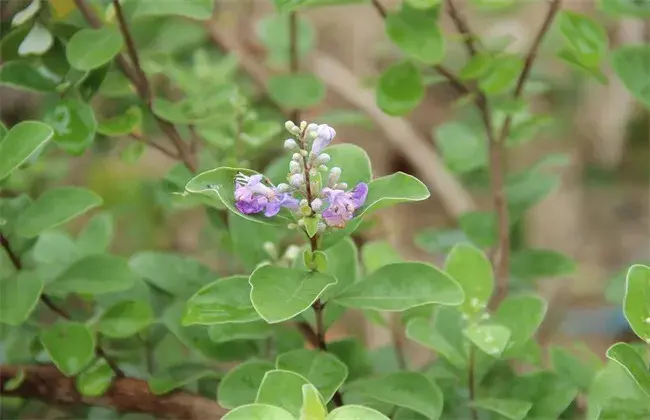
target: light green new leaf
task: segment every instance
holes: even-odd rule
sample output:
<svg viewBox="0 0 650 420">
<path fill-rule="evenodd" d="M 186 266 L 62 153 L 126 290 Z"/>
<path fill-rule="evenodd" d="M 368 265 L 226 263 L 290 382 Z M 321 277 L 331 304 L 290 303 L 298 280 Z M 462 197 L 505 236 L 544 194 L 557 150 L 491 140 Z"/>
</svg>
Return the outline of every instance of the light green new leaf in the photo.
<svg viewBox="0 0 650 420">
<path fill-rule="evenodd" d="M 48 190 L 31 203 L 19 217 L 16 223 L 16 233 L 21 236 L 27 238 L 32 238 L 47 230 L 62 224 L 96 207 L 101 205 L 103 201 L 101 197 L 92 191 L 84 188 L 68 186 L 65 186 Z"/>
<path fill-rule="evenodd" d="M 628 16 L 634 18 L 646 17 L 650 16 L 650 2 L 644 1 L 616 0 L 598 0 L 599 8 L 605 12 L 616 17 L 623 16 Z"/>
<path fill-rule="evenodd" d="M 93 143 L 97 127 L 97 123 L 95 117 L 94 112 L 90 104 L 76 99 L 67 98 L 63 98 L 50 109 L 49 107 L 44 116 L 44 121 L 54 129 L 55 134 L 53 140 L 61 149 L 73 155 L 82 155 Z"/>
<path fill-rule="evenodd" d="M 465 338 L 462 332 L 461 313 L 456 308 L 448 307 L 437 307 L 433 321 L 421 317 L 415 318 L 408 322 L 406 330 L 406 336 L 420 344 L 435 351 L 456 367 L 460 369 L 465 369 L 467 365 L 467 354 L 465 348 Z"/>
<path fill-rule="evenodd" d="M 408 3 L 404 3 L 398 12 L 389 14 L 386 20 L 386 30 L 388 37 L 408 55 L 425 63 L 431 65 L 439 63 L 444 58 L 445 50 L 445 43 L 443 35 L 437 23 L 437 10 L 433 9 L 429 10 L 419 10 L 410 6 Z"/>
<path fill-rule="evenodd" d="M 266 404 L 259 404 L 251 404 L 239 407 L 227 413 L 223 418 L 223 420 L 293 420 L 295 419 L 291 413 L 282 408 Z"/>
<path fill-rule="evenodd" d="M 36 273 L 29 271 L 21 270 L 6 278 L 0 279 L 0 323 L 12 325 L 20 325 L 27 319 L 38 303 L 43 287 L 43 281 Z"/>
<path fill-rule="evenodd" d="M 542 299 L 536 296 L 530 295 L 523 295 L 519 296 L 512 296 L 505 299 L 497 309 L 492 320 L 506 327 L 510 330 L 510 340 L 503 356 L 507 358 L 516 353 L 518 348 L 525 345 L 527 341 L 531 339 L 543 321 L 547 308 L 547 303 Z"/>
<path fill-rule="evenodd" d="M 430 197 L 430 193 L 427 187 L 418 179 L 402 172 L 397 172 L 390 175 L 375 179 L 368 184 L 368 194 L 364 205 L 356 216 L 359 217 L 370 212 L 396 204 L 408 202 L 421 201 L 425 200 Z"/>
<path fill-rule="evenodd" d="M 432 265 L 416 262 L 405 262 L 386 265 L 344 290 L 334 301 L 344 306 L 362 309 L 370 309 L 384 311 L 403 311 L 410 308 L 434 303 L 455 306 L 463 303 L 464 297 L 462 289 L 452 278 Z"/>
<path fill-rule="evenodd" d="M 233 323 L 212 325 L 208 327 L 208 334 L 211 340 L 217 343 L 239 340 L 258 340 L 266 338 L 272 335 L 273 331 L 269 324 L 262 320 L 255 321 L 244 323 Z"/>
<path fill-rule="evenodd" d="M 373 399 L 407 408 L 422 414 L 433 420 L 437 420 L 441 416 L 443 405 L 443 395 L 438 386 L 424 375 L 417 372 L 397 372 L 370 379 L 362 380 L 352 383 L 346 388 L 347 392 L 359 393 Z"/>
<path fill-rule="evenodd" d="M 318 351 L 299 349 L 279 355 L 276 364 L 276 368 L 291 371 L 299 374 L 303 376 L 318 389 L 323 398 L 325 403 L 329 402 L 337 390 L 346 380 L 348 373 L 347 366 L 343 363 L 335 356 L 331 354 Z"/>
<path fill-rule="evenodd" d="M 341 176 L 338 182 L 344 182 L 348 184 L 349 188 L 352 188 L 360 182 L 370 183 L 372 176 L 372 172 L 370 158 L 364 149 L 356 145 L 348 143 L 343 143 L 330 146 L 325 148 L 323 152 L 328 154 L 331 159 L 329 163 L 330 167 L 337 167 L 341 168 Z"/>
<path fill-rule="evenodd" d="M 149 379 L 148 384 L 149 388 L 154 395 L 162 395 L 196 381 L 207 376 L 213 375 L 215 371 L 210 367 L 205 365 L 194 363 L 184 363 L 182 364 L 170 367 L 164 371 Z"/>
<path fill-rule="evenodd" d="M 459 244 L 454 247 L 448 255 L 445 264 L 444 270 L 463 288 L 465 295 L 465 302 L 458 308 L 470 317 L 484 310 L 492 294 L 494 287 L 494 276 L 492 266 L 490 262 L 481 250 L 469 244 Z"/>
<path fill-rule="evenodd" d="M 20 386 L 24 381 L 26 377 L 25 374 L 24 369 L 20 368 L 16 376 L 6 381 L 4 388 L 7 391 L 13 391 L 19 388 Z"/>
<path fill-rule="evenodd" d="M 303 400 L 299 420 L 324 420 L 327 414 L 327 410 L 322 401 L 321 396 L 316 388 L 312 384 L 307 384 L 302 386 Z"/>
<path fill-rule="evenodd" d="M 451 122 L 440 125 L 436 128 L 434 134 L 434 138 L 446 165 L 451 171 L 458 174 L 462 174 L 473 171 L 486 166 L 487 162 L 487 151 L 486 142 L 483 136 L 468 125 L 457 122 Z"/>
<path fill-rule="evenodd" d="M 136 276 L 130 269 L 127 262 L 123 257 L 105 254 L 94 254 L 83 257 L 72 264 L 52 282 L 46 286 L 47 292 L 59 294 L 76 293 L 95 295 L 111 293 L 132 289 L 136 281 Z"/>
<path fill-rule="evenodd" d="M 18 54 L 21 56 L 26 56 L 31 54 L 36 55 L 41 55 L 48 51 L 53 46 L 54 39 L 46 27 L 42 26 L 39 22 L 35 22 L 30 31 L 21 43 L 18 49 Z"/>
<path fill-rule="evenodd" d="M 139 275 L 155 286 L 173 295 L 183 295 L 189 290 L 194 290 L 198 287 L 202 287 L 215 278 L 216 274 L 212 272 L 210 268 L 196 260 L 173 253 L 154 251 L 145 251 L 132 256 L 129 261 L 129 265 L 132 270 Z"/>
<path fill-rule="evenodd" d="M 288 320 L 308 309 L 321 295 L 326 289 L 336 284 L 337 280 L 332 275 L 295 269 L 263 265 L 254 271 L 249 279 L 252 289 L 250 295 L 250 299 L 258 314 L 269 323 L 276 323 Z"/>
<path fill-rule="evenodd" d="M 117 136 L 129 134 L 137 128 L 141 124 L 142 118 L 142 110 L 136 106 L 130 106 L 124 113 L 100 122 L 97 128 L 97 131 L 102 134 L 109 136 Z"/>
<path fill-rule="evenodd" d="M 233 276 L 218 280 L 203 287 L 187 301 L 182 325 L 208 325 L 228 323 L 247 323 L 261 319 L 250 300 L 251 287 L 246 276 Z"/>
<path fill-rule="evenodd" d="M 570 47 L 576 60 L 585 67 L 590 68 L 597 68 L 600 60 L 606 52 L 608 45 L 608 41 L 607 32 L 601 24 L 586 16 L 572 11 L 565 10 L 560 12 L 558 18 L 559 28 L 567 43 Z"/>
<path fill-rule="evenodd" d="M 503 416 L 511 420 L 523 420 L 533 405 L 530 402 L 517 400 L 503 399 L 486 398 L 473 401 L 470 405 L 473 407 L 493 412 Z"/>
<path fill-rule="evenodd" d="M 92 361 L 95 356 L 95 340 L 91 331 L 83 324 L 75 322 L 65 321 L 60 321 L 40 331 L 40 340 L 53 362 L 62 373 L 67 376 L 72 376 L 78 374 Z"/>
<path fill-rule="evenodd" d="M 325 96 L 325 84 L 312 74 L 287 74 L 285 75 L 277 75 L 270 78 L 268 82 L 268 88 L 270 97 L 281 106 L 291 109 L 303 109 L 313 107 L 322 101 Z"/>
<path fill-rule="evenodd" d="M 326 418 L 326 420 L 390 420 L 389 418 L 380 412 L 371 408 L 357 405 L 345 405 L 345 406 L 337 408 L 330 413 Z"/>
<path fill-rule="evenodd" d="M 105 26 L 99 29 L 82 29 L 75 33 L 70 39 L 66 47 L 66 55 L 67 59 L 72 66 L 78 70 L 87 71 L 97 68 L 111 61 L 120 51 L 124 45 L 122 36 L 119 30 L 116 26 Z"/>
<path fill-rule="evenodd" d="M 225 408 L 232 409 L 244 405 L 254 403 L 257 395 L 258 390 L 266 373 L 274 369 L 273 363 L 266 361 L 253 359 L 245 362 L 231 369 L 223 378 L 220 383 L 217 392 L 217 398 L 220 405 Z"/>
<path fill-rule="evenodd" d="M 259 388 L 255 403 L 258 404 L 267 404 L 282 408 L 289 412 L 293 417 L 299 417 L 302 404 L 302 387 L 309 384 L 308 380 L 299 374 L 289 371 L 275 369 L 266 373 Z"/>
<path fill-rule="evenodd" d="M 407 61 L 392 64 L 380 77 L 376 92 L 376 99 L 378 107 L 386 113 L 392 116 L 399 116 L 407 114 L 415 108 L 423 98 L 425 91 L 423 78 L 418 68 L 413 64 Z"/>
<path fill-rule="evenodd" d="M 75 378 L 76 389 L 83 395 L 87 397 L 98 397 L 102 396 L 111 384 L 114 374 L 113 370 L 103 358 L 99 358 L 91 365 Z"/>
<path fill-rule="evenodd" d="M 104 335 L 113 338 L 124 338 L 134 335 L 148 327 L 154 320 L 154 315 L 151 307 L 148 302 L 132 300 L 121 302 L 109 308 L 100 318 L 96 326 L 99 332 Z"/>
<path fill-rule="evenodd" d="M 511 334 L 509 328 L 496 324 L 485 324 L 481 325 L 471 325 L 463 331 L 464 335 L 473 343 L 484 352 L 492 357 L 499 358 L 508 344 Z"/>
<path fill-rule="evenodd" d="M 511 260 L 511 274 L 518 279 L 527 280 L 534 280 L 539 278 L 565 276 L 570 274 L 576 270 L 575 262 L 565 255 L 552 250 L 540 249 L 522 249 L 513 253 Z"/>
<path fill-rule="evenodd" d="M 511 89 L 516 83 L 520 74 L 524 64 L 520 57 L 513 56 L 504 56 L 492 61 L 490 66 L 486 73 L 482 75 L 479 81 L 479 87 L 482 92 L 491 95 L 495 95 L 503 93 Z"/>
<path fill-rule="evenodd" d="M 54 133 L 52 129 L 47 125 L 36 121 L 25 121 L 19 123 L 14 126 L 5 134 L 3 139 L 0 143 L 0 180 L 5 178 L 27 160 L 34 152 L 38 150 L 53 137 Z"/>
<path fill-rule="evenodd" d="M 12 27 L 19 26 L 33 18 L 39 11 L 41 7 L 41 0 L 32 0 L 26 7 L 15 14 L 12 20 L 11 25 Z"/>
<path fill-rule="evenodd" d="M 5 85 L 17 89 L 43 93 L 56 92 L 58 85 L 62 82 L 61 77 L 53 73 L 46 67 L 42 64 L 34 62 L 31 60 L 24 59 L 6 62 L 0 67 L 0 85 Z"/>
<path fill-rule="evenodd" d="M 650 45 L 645 44 L 643 45 L 637 45 L 623 46 L 611 52 L 611 63 L 614 71 L 621 80 L 629 92 L 648 108 L 650 108 L 650 83 L 648 76 L 648 68 L 650 68 Z M 648 8 L 650 14 L 650 2 Z"/>
<path fill-rule="evenodd" d="M 646 342 L 650 342 L 650 267 L 636 264 L 630 267 L 626 279 L 626 290 L 623 305 L 625 316 L 632 329 L 640 338 Z"/>
<path fill-rule="evenodd" d="M 134 14 L 134 18 L 155 17 L 171 16 L 174 17 L 180 16 L 192 19 L 201 20 L 206 20 L 211 17 L 214 4 L 211 0 L 183 0 L 182 2 L 174 1 L 165 1 L 161 2 L 157 0 L 138 0 Z"/>
</svg>

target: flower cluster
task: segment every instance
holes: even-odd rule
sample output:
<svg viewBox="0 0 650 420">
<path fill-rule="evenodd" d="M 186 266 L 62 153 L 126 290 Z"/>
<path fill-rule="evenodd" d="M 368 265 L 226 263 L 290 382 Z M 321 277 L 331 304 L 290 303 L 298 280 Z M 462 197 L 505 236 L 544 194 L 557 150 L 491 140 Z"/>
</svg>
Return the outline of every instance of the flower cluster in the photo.
<svg viewBox="0 0 650 420">
<path fill-rule="evenodd" d="M 332 158 L 322 151 L 332 142 L 336 134 L 335 130 L 326 124 L 308 124 L 304 121 L 298 126 L 288 120 L 284 127 L 295 137 L 285 140 L 284 147 L 293 152 L 287 177 L 288 183 L 281 183 L 276 187 L 261 175 L 246 176 L 240 173 L 235 177 L 235 198 L 237 209 L 244 214 L 264 213 L 268 218 L 276 215 L 283 207 L 291 209 L 301 216 L 297 224 L 304 226 L 306 217 L 314 217 L 318 219 L 318 230 L 322 232 L 327 226 L 341 228 L 354 216 L 354 212 L 364 205 L 368 191 L 368 185 L 362 182 L 349 191 L 346 182 L 339 182 L 342 170 L 336 166 L 330 169 L 326 166 Z"/>
</svg>

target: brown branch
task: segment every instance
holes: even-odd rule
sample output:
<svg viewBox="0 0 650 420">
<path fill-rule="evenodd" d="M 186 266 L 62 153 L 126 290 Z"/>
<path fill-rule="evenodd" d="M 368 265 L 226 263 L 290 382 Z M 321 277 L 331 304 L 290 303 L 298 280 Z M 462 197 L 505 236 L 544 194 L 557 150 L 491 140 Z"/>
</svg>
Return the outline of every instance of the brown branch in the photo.
<svg viewBox="0 0 650 420">
<path fill-rule="evenodd" d="M 372 4 L 375 9 L 383 19 L 387 19 L 388 14 L 387 10 L 379 0 L 372 0 Z"/>
<path fill-rule="evenodd" d="M 150 139 L 143 137 L 138 134 L 134 133 L 129 133 L 129 137 L 138 142 L 143 143 L 153 148 L 158 150 L 165 155 L 176 160 L 180 157 L 175 153 Z"/>
<path fill-rule="evenodd" d="M 448 8 L 448 13 L 458 31 L 463 37 L 464 43 L 470 57 L 475 56 L 478 51 L 474 41 L 475 36 L 464 18 L 459 12 L 454 3 L 453 0 L 445 0 Z"/>
<path fill-rule="evenodd" d="M 58 371 L 57 367 L 50 365 L 26 365 L 22 366 L 6 365 L 0 365 L 0 393 L 4 396 L 11 396 L 29 399 L 36 399 L 54 404 L 69 405 L 80 405 L 108 407 L 120 412 L 138 412 L 150 414 L 157 418 L 171 418 L 193 420 L 214 420 L 221 419 L 227 411 L 214 401 L 188 392 L 173 392 L 162 396 L 153 394 L 150 390 L 146 381 L 132 378 L 124 378 L 116 379 L 104 395 L 100 397 L 85 397 L 77 391 L 74 377 L 66 377 Z M 17 389 L 10 391 L 5 388 L 8 381 L 18 375 L 22 369 L 26 377 Z"/>
<path fill-rule="evenodd" d="M 291 12 L 289 16 L 289 33 L 290 73 L 294 74 L 298 73 L 299 69 L 298 33 L 298 16 L 296 12 Z M 292 109 L 290 115 L 290 120 L 295 122 L 298 125 L 300 125 L 300 109 Z M 309 184 L 306 185 L 309 191 Z"/>
</svg>

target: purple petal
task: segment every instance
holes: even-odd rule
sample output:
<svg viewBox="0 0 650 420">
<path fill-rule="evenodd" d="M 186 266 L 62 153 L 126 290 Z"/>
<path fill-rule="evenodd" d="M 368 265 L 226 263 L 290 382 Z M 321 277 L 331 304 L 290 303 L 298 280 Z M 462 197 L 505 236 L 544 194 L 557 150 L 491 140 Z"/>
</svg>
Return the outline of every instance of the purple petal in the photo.
<svg viewBox="0 0 650 420">
<path fill-rule="evenodd" d="M 337 212 L 331 207 L 323 211 L 322 215 L 324 220 L 328 226 L 343 228 L 348 220 L 352 217 L 347 212 Z"/>
<path fill-rule="evenodd" d="M 272 217 L 278 214 L 282 206 L 280 201 L 271 201 L 266 204 L 266 207 L 264 215 L 267 217 Z"/>
<path fill-rule="evenodd" d="M 320 124 L 317 130 L 317 136 L 312 143 L 312 147 L 311 152 L 316 155 L 320 154 L 322 150 L 328 146 L 334 138 L 336 134 L 334 129 L 325 124 Z"/>
<path fill-rule="evenodd" d="M 350 192 L 352 202 L 357 209 L 363 206 L 366 200 L 368 192 L 368 184 L 361 182 Z"/>
</svg>

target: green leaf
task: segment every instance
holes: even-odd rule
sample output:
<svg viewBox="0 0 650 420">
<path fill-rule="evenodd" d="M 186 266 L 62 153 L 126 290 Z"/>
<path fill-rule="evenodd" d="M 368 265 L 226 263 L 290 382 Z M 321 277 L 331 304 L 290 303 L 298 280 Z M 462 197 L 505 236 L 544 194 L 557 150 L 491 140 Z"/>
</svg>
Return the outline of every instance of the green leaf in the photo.
<svg viewBox="0 0 650 420">
<path fill-rule="evenodd" d="M 259 40 L 265 47 L 270 67 L 285 68 L 289 67 L 291 45 L 290 40 L 290 21 L 289 14 L 281 13 L 283 14 L 269 14 L 265 18 L 261 19 L 256 27 L 256 34 Z M 298 17 L 297 24 L 297 35 L 296 39 L 298 58 L 303 58 L 310 52 L 315 43 L 315 31 L 313 26 L 309 20 Z"/>
<path fill-rule="evenodd" d="M 302 386 L 303 401 L 300 413 L 300 420 L 324 420 L 327 414 L 327 410 L 322 401 L 317 389 L 312 384 L 307 384 Z"/>
<path fill-rule="evenodd" d="M 483 399 L 476 400 L 470 403 L 471 406 L 476 408 L 485 410 L 499 414 L 511 420 L 523 420 L 533 405 L 529 402 L 516 400 L 504 399 L 485 398 Z"/>
<path fill-rule="evenodd" d="M 131 106 L 123 113 L 125 114 L 118 115 L 110 119 L 100 122 L 97 128 L 98 132 L 104 135 L 111 136 L 119 136 L 128 134 L 135 130 L 141 123 L 142 119 L 142 112 L 140 108 L 136 106 Z"/>
<path fill-rule="evenodd" d="M 192 19 L 202 20 L 206 20 L 211 17 L 214 4 L 211 0 L 185 0 L 182 2 L 171 1 L 162 3 L 156 0 L 138 0 L 134 13 L 134 19 L 138 19 L 146 17 L 157 17 L 170 16 L 175 17 L 180 16 Z"/>
<path fill-rule="evenodd" d="M 295 269 L 263 265 L 252 273 L 249 280 L 252 288 L 250 296 L 253 305 L 260 316 L 269 323 L 276 323 L 288 320 L 308 309 L 326 289 L 336 284 L 338 280 L 330 275 L 316 272 L 309 272 Z"/>
<path fill-rule="evenodd" d="M 345 339 L 328 343 L 328 351 L 334 355 L 348 367 L 348 375 L 347 382 L 349 382 L 371 374 L 373 369 L 367 350 L 364 345 L 357 340 L 352 338 L 347 338 Z"/>
<path fill-rule="evenodd" d="M 467 367 L 467 357 L 464 345 L 465 339 L 462 333 L 462 328 L 460 314 L 455 308 L 445 307 L 438 307 L 433 322 L 425 318 L 414 318 L 407 324 L 406 335 L 409 339 L 413 340 L 420 344 L 437 352 L 453 365 L 461 370 Z"/>
<path fill-rule="evenodd" d="M 361 256 L 366 273 L 369 274 L 384 266 L 389 264 L 401 262 L 402 258 L 394 247 L 388 241 L 374 241 L 370 242 L 366 242 L 361 249 Z"/>
<path fill-rule="evenodd" d="M 576 270 L 575 262 L 563 254 L 551 250 L 539 249 L 522 249 L 513 253 L 511 261 L 511 274 L 518 279 L 527 280 L 534 280 L 540 278 L 565 276 L 570 274 Z"/>
<path fill-rule="evenodd" d="M 583 391 L 588 392 L 597 370 L 602 366 L 599 358 L 592 354 L 596 360 L 592 363 L 582 354 L 578 356 L 574 355 L 566 349 L 558 347 L 552 347 L 550 350 L 550 357 L 554 370 L 565 379 L 570 380 Z"/>
<path fill-rule="evenodd" d="M 34 121 L 25 121 L 19 123 L 11 128 L 5 135 L 0 145 L 0 180 L 4 179 L 12 172 L 29 159 L 31 155 L 43 147 L 53 136 L 53 130 L 45 124 Z"/>
<path fill-rule="evenodd" d="M 70 266 L 52 282 L 47 285 L 46 291 L 57 294 L 76 293 L 94 295 L 104 294 L 127 290 L 133 287 L 136 280 L 134 273 L 130 270 L 126 258 L 105 254 L 94 254 L 83 257 Z"/>
<path fill-rule="evenodd" d="M 529 209 L 538 203 L 560 185 L 560 179 L 557 174 L 543 172 L 536 168 L 530 170 L 519 174 L 510 176 L 506 183 L 506 196 L 511 215 L 510 223 L 513 224 Z"/>
<path fill-rule="evenodd" d="M 255 402 L 258 390 L 266 373 L 274 369 L 273 363 L 267 361 L 259 360 L 249 360 L 231 369 L 223 378 L 219 385 L 217 392 L 218 401 L 221 406 L 228 409 L 233 409 L 237 407 Z"/>
<path fill-rule="evenodd" d="M 31 54 L 36 55 L 40 55 L 45 53 L 52 47 L 54 39 L 48 29 L 43 26 L 38 22 L 35 22 L 30 31 L 21 43 L 18 49 L 18 54 L 21 56 L 26 56 Z"/>
<path fill-rule="evenodd" d="M 331 158 L 329 166 L 341 168 L 341 176 L 338 182 L 346 182 L 351 188 L 361 182 L 369 183 L 372 178 L 371 161 L 364 149 L 356 145 L 348 143 L 338 144 L 325 148 L 323 152 L 328 154 Z"/>
<path fill-rule="evenodd" d="M 302 403 L 302 386 L 309 384 L 308 380 L 302 376 L 296 373 L 284 370 L 276 370 L 267 371 L 260 386 L 256 399 L 256 404 L 267 404 L 283 408 L 294 417 L 299 416 Z"/>
<path fill-rule="evenodd" d="M 387 114 L 393 116 L 399 116 L 407 114 L 415 108 L 423 98 L 425 93 L 424 84 L 421 73 L 415 65 L 407 61 L 392 64 L 381 76 L 377 86 L 376 99 L 378 107 Z"/>
<path fill-rule="evenodd" d="M 565 48 L 557 52 L 557 57 L 561 59 L 575 69 L 592 77 L 604 84 L 608 84 L 608 78 L 600 69 L 599 65 L 591 63 L 593 59 L 581 57 L 577 52 L 568 48 Z"/>
<path fill-rule="evenodd" d="M 0 85 L 5 85 L 13 88 L 43 93 L 55 92 L 62 78 L 47 69 L 44 65 L 24 59 L 15 61 L 5 62 L 0 68 Z"/>
<path fill-rule="evenodd" d="M 228 230 L 230 233 L 234 252 L 242 261 L 247 269 L 251 271 L 255 269 L 259 263 L 269 259 L 271 257 L 265 249 L 265 244 L 269 243 L 274 244 L 280 243 L 282 236 L 287 230 L 277 226 L 266 225 L 251 221 L 241 217 L 228 217 Z"/>
<path fill-rule="evenodd" d="M 633 265 L 629 270 L 626 279 L 626 290 L 623 305 L 625 316 L 632 329 L 636 335 L 646 342 L 650 342 L 650 267 L 639 265 Z"/>
<path fill-rule="evenodd" d="M 483 312 L 492 294 L 494 287 L 494 276 L 492 266 L 490 262 L 482 251 L 468 244 L 459 244 L 454 247 L 447 257 L 444 270 L 448 274 L 460 285 L 464 292 L 465 296 L 465 302 L 458 308 L 463 312 L 469 316 L 474 316 L 479 313 Z"/>
<path fill-rule="evenodd" d="M 474 244 L 482 248 L 488 248 L 496 244 L 497 237 L 496 226 L 496 221 L 494 213 L 482 211 L 470 211 L 460 215 L 459 220 L 459 224 L 462 231 Z"/>
<path fill-rule="evenodd" d="M 465 298 L 460 286 L 449 276 L 432 265 L 416 262 L 405 262 L 387 265 L 370 274 L 364 279 L 352 285 L 342 292 L 334 301 L 344 306 L 365 309 L 385 311 L 403 311 L 410 308 L 434 303 L 453 306 L 461 304 Z"/>
<path fill-rule="evenodd" d="M 141 276 L 148 282 L 160 289 L 172 295 L 183 295 L 189 290 L 194 290 L 198 287 L 202 287 L 217 276 L 205 265 L 191 258 L 172 253 L 155 251 L 145 251 L 134 255 L 130 258 L 129 263 L 131 270 Z"/>
<path fill-rule="evenodd" d="M 27 238 L 32 238 L 47 230 L 60 225 L 102 204 L 102 198 L 92 191 L 84 188 L 66 186 L 48 190 L 36 199 L 20 216 L 16 222 L 16 233 L 21 236 Z M 2 144 L 6 144 L 6 139 Z"/>
<path fill-rule="evenodd" d="M 0 280 L 0 323 L 12 325 L 20 325 L 27 319 L 38 303 L 43 287 L 43 281 L 38 275 L 30 271 L 21 270 L 16 272 L 8 277 Z"/>
<path fill-rule="evenodd" d="M 120 52 L 123 47 L 123 39 L 119 29 L 115 26 L 105 26 L 99 29 L 82 29 L 75 33 L 69 41 L 66 47 L 66 56 L 70 64 L 75 68 L 79 70 L 86 71 L 97 68 L 109 62 Z"/>
<path fill-rule="evenodd" d="M 250 404 L 239 407 L 227 413 L 222 419 L 225 420 L 290 420 L 294 419 L 293 414 L 282 408 L 264 404 Z"/>
<path fill-rule="evenodd" d="M 434 137 L 446 166 L 453 172 L 459 174 L 464 174 L 485 167 L 487 163 L 487 151 L 486 142 L 483 136 L 467 125 L 457 122 L 451 122 L 438 126 L 435 130 Z"/>
<path fill-rule="evenodd" d="M 345 405 L 345 406 L 337 408 L 330 413 L 326 418 L 326 420 L 391 420 L 380 412 L 371 408 L 357 405 Z"/>
<path fill-rule="evenodd" d="M 410 57 L 431 65 L 441 62 L 444 57 L 445 51 L 445 44 L 443 35 L 437 23 L 437 19 L 438 11 L 434 9 L 430 10 L 419 10 L 410 6 L 408 3 L 403 3 L 401 9 L 396 13 L 390 13 L 386 19 L 386 30 L 388 37 L 406 53 Z"/>
<path fill-rule="evenodd" d="M 560 378 L 556 375 L 547 371 L 539 371 L 533 373 L 525 374 L 517 377 L 512 380 L 511 387 L 507 395 L 510 399 L 533 402 L 533 406 L 527 414 L 527 418 L 532 419 L 558 419 L 562 414 L 576 398 L 578 390 L 574 385 Z"/>
<path fill-rule="evenodd" d="M 469 242 L 469 240 L 465 234 L 459 229 L 426 229 L 416 234 L 414 243 L 424 250 L 431 253 L 448 252 L 456 245 L 460 243 Z"/>
<path fill-rule="evenodd" d="M 48 108 L 43 120 L 53 128 L 55 134 L 53 139 L 56 144 L 68 153 L 75 155 L 82 155 L 93 143 L 97 126 L 93 110 L 90 104 L 74 99 L 62 99 L 52 107 Z"/>
<path fill-rule="evenodd" d="M 15 14 L 12 20 L 11 25 L 12 27 L 19 26 L 35 17 L 41 9 L 41 0 L 32 0 L 29 5 L 20 11 Z"/>
<path fill-rule="evenodd" d="M 312 107 L 319 104 L 325 98 L 325 85 L 318 78 L 311 74 L 289 74 L 287 75 L 279 75 L 271 77 L 268 82 L 268 89 L 270 97 L 281 106 L 291 109 L 303 109 Z"/>
<path fill-rule="evenodd" d="M 627 16 L 635 18 L 650 16 L 650 3 L 646 1 L 615 0 L 614 0 L 598 0 L 598 5 L 600 9 L 609 14 L 616 16 Z"/>
<path fill-rule="evenodd" d="M 52 360 L 52 361 L 63 374 L 69 377 L 79 373 L 92 361 L 95 356 L 95 340 L 91 331 L 83 324 L 76 322 L 64 321 L 60 321 L 40 331 L 40 341 Z"/>
<path fill-rule="evenodd" d="M 491 65 L 488 70 L 479 80 L 479 87 L 481 91 L 489 95 L 495 95 L 503 93 L 511 89 L 516 83 L 522 70 L 524 64 L 520 57 L 506 55 L 492 61 Z"/>
<path fill-rule="evenodd" d="M 257 340 L 269 337 L 273 332 L 270 326 L 265 321 L 259 320 L 246 323 L 232 323 L 211 325 L 208 330 L 208 333 L 212 341 L 219 343 L 237 340 Z"/>
<path fill-rule="evenodd" d="M 318 224 L 320 220 L 320 219 L 314 216 L 310 217 L 303 217 L 304 224 L 305 230 L 309 238 L 313 238 L 318 232 Z"/>
<path fill-rule="evenodd" d="M 503 355 L 507 358 L 516 353 L 517 349 L 525 346 L 526 342 L 532 338 L 543 321 L 547 309 L 547 305 L 545 301 L 537 296 L 527 295 L 511 296 L 507 298 L 500 304 L 493 317 L 494 321 L 508 328 L 511 334 L 509 343 Z"/>
<path fill-rule="evenodd" d="M 611 52 L 611 63 L 614 71 L 631 94 L 648 108 L 650 108 L 650 81 L 648 81 L 647 70 L 650 65 L 650 46 L 646 44 L 644 45 L 633 45 L 620 47 Z M 650 2 L 648 8 L 650 14 Z"/>
<path fill-rule="evenodd" d="M 375 179 L 368 184 L 368 194 L 364 206 L 359 211 L 356 217 L 360 217 L 371 212 L 396 204 L 410 202 L 427 200 L 431 195 L 427 187 L 418 179 L 402 172 L 397 172 L 390 175 Z"/>
<path fill-rule="evenodd" d="M 371 379 L 361 380 L 351 384 L 345 389 L 349 392 L 355 392 L 377 400 L 413 410 L 426 416 L 430 419 L 437 420 L 442 415 L 443 401 L 443 394 L 437 385 L 422 374 L 417 372 L 397 372 Z"/>
<path fill-rule="evenodd" d="M 13 391 L 19 388 L 22 383 L 24 382 L 25 378 L 25 374 L 24 369 L 20 368 L 16 376 L 6 381 L 4 388 L 7 391 Z"/>
<path fill-rule="evenodd" d="M 114 374 L 113 370 L 103 358 L 98 358 L 96 361 L 75 378 L 76 389 L 83 395 L 87 397 L 99 397 L 104 394 L 111 384 Z"/>
<path fill-rule="evenodd" d="M 108 250 L 112 241 L 114 228 L 114 223 L 112 215 L 107 212 L 102 212 L 94 215 L 87 223 L 77 237 L 76 244 L 78 248 L 87 254 L 98 253 L 103 253 Z"/>
<path fill-rule="evenodd" d="M 482 325 L 471 325 L 463 331 L 464 335 L 473 343 L 484 352 L 492 357 L 499 358 L 508 344 L 511 334 L 509 328 L 496 324 L 486 324 Z"/>
<path fill-rule="evenodd" d="M 465 80 L 471 80 L 476 79 L 482 76 L 489 71 L 494 62 L 494 58 L 486 54 L 480 53 L 469 59 L 465 65 L 459 72 L 459 77 Z"/>
<path fill-rule="evenodd" d="M 324 352 L 299 349 L 279 355 L 276 361 L 276 368 L 297 373 L 301 375 L 317 388 L 325 403 L 329 402 L 339 388 L 345 381 L 348 374 L 348 370 L 345 364 L 340 361 L 336 356 Z"/>
<path fill-rule="evenodd" d="M 111 338 L 125 338 L 134 335 L 148 327 L 154 320 L 154 314 L 148 302 L 132 300 L 133 301 L 124 301 L 110 307 L 100 318 L 97 324 L 97 328 L 100 333 Z"/>
<path fill-rule="evenodd" d="M 586 16 L 572 11 L 564 10 L 559 13 L 558 20 L 559 28 L 567 43 L 580 63 L 590 68 L 598 67 L 599 61 L 606 52 L 608 45 L 608 39 L 606 31 L 601 24 Z"/>
<path fill-rule="evenodd" d="M 148 384 L 149 388 L 154 395 L 164 395 L 175 389 L 180 388 L 207 376 L 213 375 L 213 370 L 209 367 L 201 364 L 191 363 L 183 363 L 183 364 L 172 366 L 148 380 Z"/>
<path fill-rule="evenodd" d="M 218 280 L 203 287 L 187 301 L 182 325 L 208 325 L 228 323 L 234 323 L 238 324 L 252 322 L 260 319 L 251 302 L 250 296 L 251 287 L 246 276 L 233 276 Z"/>
<path fill-rule="evenodd" d="M 235 177 L 238 172 L 248 176 L 255 174 L 256 172 L 247 169 L 224 167 L 214 169 L 204 172 L 196 176 L 189 181 L 185 188 L 187 194 L 196 194 L 221 203 L 238 216 L 253 221 L 270 224 L 284 225 L 289 223 L 289 219 L 282 216 L 282 212 L 277 216 L 270 218 L 265 217 L 260 214 L 247 215 L 240 212 L 235 206 L 234 192 L 235 188 Z"/>
</svg>

